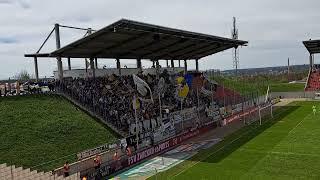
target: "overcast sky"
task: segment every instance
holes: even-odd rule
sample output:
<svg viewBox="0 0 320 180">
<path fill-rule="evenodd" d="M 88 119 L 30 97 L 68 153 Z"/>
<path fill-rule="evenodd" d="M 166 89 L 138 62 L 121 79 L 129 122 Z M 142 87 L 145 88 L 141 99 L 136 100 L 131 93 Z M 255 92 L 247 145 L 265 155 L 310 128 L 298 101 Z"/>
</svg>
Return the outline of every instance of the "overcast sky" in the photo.
<svg viewBox="0 0 320 180">
<path fill-rule="evenodd" d="M 95 29 L 99 29 L 123 18 L 176 28 L 226 37 L 231 37 L 232 17 L 236 16 L 239 33 L 239 39 L 249 41 L 249 46 L 240 48 L 240 68 L 286 65 L 289 56 L 292 64 L 306 64 L 308 60 L 308 53 L 300 41 L 320 38 L 320 0 L 226 0 L 222 1 L 212 0 L 164 0 L 160 1 L 150 0 L 63 0 L 0 0 L 0 79 L 11 77 L 19 71 L 26 70 L 34 74 L 33 58 L 23 58 L 24 53 L 35 53 L 48 34 L 56 23 L 81 27 L 91 27 Z M 205 58 L 200 63 L 200 69 L 232 69 L 232 52 L 228 50 Z M 56 59 L 39 59 L 39 70 L 40 76 L 50 76 L 56 67 Z M 61 29 L 62 46 L 82 37 L 85 32 L 74 30 Z M 53 37 L 41 52 L 51 52 L 56 46 Z M 83 67 L 84 63 L 80 60 L 76 60 L 71 63 L 75 68 Z M 116 62 L 103 60 L 99 63 L 113 68 Z M 130 65 L 133 61 L 124 62 Z M 145 67 L 150 65 L 144 62 Z"/>
</svg>

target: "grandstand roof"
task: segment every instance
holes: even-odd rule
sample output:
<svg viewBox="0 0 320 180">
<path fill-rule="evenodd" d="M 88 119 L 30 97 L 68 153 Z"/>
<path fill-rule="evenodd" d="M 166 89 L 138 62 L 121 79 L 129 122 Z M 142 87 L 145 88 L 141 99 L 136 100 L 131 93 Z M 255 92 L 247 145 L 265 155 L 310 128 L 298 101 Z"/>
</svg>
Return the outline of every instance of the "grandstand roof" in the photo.
<svg viewBox="0 0 320 180">
<path fill-rule="evenodd" d="M 198 59 L 231 48 L 247 44 L 247 41 L 236 40 L 210 35 L 170 28 L 124 19 L 122 19 L 90 35 L 78 40 L 55 51 L 48 54 L 48 57 L 60 57 L 83 58 L 90 58 L 88 57 L 100 58 L 138 59 L 148 59 L 153 60 L 157 59 L 170 60 Z M 25 57 L 30 57 L 37 56 L 37 54 L 29 54 Z"/>
<path fill-rule="evenodd" d="M 303 41 L 303 43 L 309 52 L 309 53 L 313 54 L 320 53 L 320 40 L 310 40 L 306 41 Z"/>
</svg>

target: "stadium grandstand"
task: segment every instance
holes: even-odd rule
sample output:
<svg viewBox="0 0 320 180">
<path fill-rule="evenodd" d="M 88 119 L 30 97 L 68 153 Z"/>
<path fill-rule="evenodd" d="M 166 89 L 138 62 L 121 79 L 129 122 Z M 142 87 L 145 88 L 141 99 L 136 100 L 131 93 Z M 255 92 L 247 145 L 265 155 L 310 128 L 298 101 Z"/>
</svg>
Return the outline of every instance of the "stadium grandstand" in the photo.
<svg viewBox="0 0 320 180">
<path fill-rule="evenodd" d="M 237 40 L 165 27 L 124 19 L 122 19 L 97 31 L 90 29 L 82 29 L 87 31 L 86 36 L 63 47 L 60 44 L 60 36 L 59 27 L 76 28 L 57 24 L 36 53 L 25 54 L 25 56 L 34 59 L 36 81 L 40 82 L 38 71 L 38 58 L 56 58 L 58 70 L 54 72 L 54 80 L 47 83 L 49 90 L 66 98 L 88 113 L 96 117 L 122 137 L 117 144 L 105 145 L 78 153 L 78 162 L 70 164 L 70 174 L 78 174 L 82 177 L 90 179 L 109 176 L 125 168 L 136 164 L 147 158 L 166 151 L 187 139 L 213 126 L 220 126 L 226 123 L 225 118 L 229 116 L 253 107 L 258 103 L 258 99 L 243 97 L 238 93 L 222 86 L 209 78 L 207 73 L 199 71 L 199 61 L 204 57 L 229 49 L 247 45 L 247 41 Z M 55 32 L 57 50 L 49 53 L 40 53 L 41 49 L 53 33 Z M 85 59 L 86 69 L 71 69 L 72 59 Z M 98 63 L 100 59 L 116 61 L 116 68 L 99 68 Z M 121 68 L 121 59 L 136 61 L 136 68 Z M 101 165 L 98 172 L 92 163 L 97 153 L 102 156 Z M 153 67 L 144 69 L 142 68 L 142 60 L 152 61 Z M 188 70 L 189 61 L 195 61 L 195 71 Z M 55 170 L 55 175 L 63 175 L 64 167 Z M 63 59 L 67 60 L 68 67 L 63 69 L 62 64 Z M 166 67 L 161 67 L 158 61 L 166 61 Z M 179 66 L 175 68 L 175 61 L 178 61 Z M 179 65 L 184 61 L 184 66 Z M 178 141 L 174 140 L 180 137 Z"/>
<path fill-rule="evenodd" d="M 320 65 L 314 63 L 314 55 L 320 53 L 320 40 L 311 40 L 311 39 L 307 41 L 303 41 L 304 46 L 305 46 L 309 53 L 309 64 L 310 64 L 308 77 L 307 82 L 305 88 L 306 91 L 319 91 L 320 89 Z"/>
<path fill-rule="evenodd" d="M 121 137 L 115 143 L 102 145 L 94 148 L 85 150 L 77 154 L 77 161 L 60 167 L 49 173 L 33 173 L 29 170 L 24 173 L 31 177 L 50 179 L 63 179 L 63 175 L 70 175 L 75 179 L 100 179 L 104 177 L 112 177 L 116 174 L 145 160 L 173 149 L 186 140 L 204 133 L 217 126 L 223 126 L 230 123 L 236 119 L 259 112 L 261 123 L 260 107 L 263 107 L 268 100 L 257 95 L 244 96 L 219 84 L 210 78 L 210 73 L 199 71 L 199 62 L 204 57 L 232 48 L 240 46 L 246 46 L 248 42 L 154 25 L 125 19 L 122 19 L 97 31 L 90 29 L 82 29 L 87 31 L 86 36 L 61 48 L 59 27 L 76 28 L 57 24 L 36 53 L 25 54 L 25 57 L 34 59 L 36 82 L 30 82 L 22 84 L 12 82 L 2 85 L 2 96 L 43 93 L 45 86 L 48 92 L 64 97 L 81 109 L 108 126 Z M 57 68 L 53 80 L 40 80 L 38 72 L 38 58 L 57 58 Z M 47 53 L 40 53 L 41 49 L 55 31 L 57 50 Z M 3 164 L 5 171 L 1 173 L 7 176 L 16 176 L 23 180 L 22 170 L 11 165 Z M 71 69 L 72 59 L 83 59 L 86 64 L 86 69 Z M 98 63 L 102 59 L 112 61 L 116 60 L 116 68 L 99 68 Z M 121 68 L 121 59 L 136 61 L 136 68 Z M 150 68 L 142 68 L 142 60 L 151 61 L 154 65 Z M 195 61 L 195 70 L 188 70 L 189 61 Z M 63 59 L 68 60 L 68 67 L 64 68 L 61 63 Z M 161 67 L 159 61 L 166 61 L 166 67 Z M 175 67 L 175 61 L 179 61 L 179 66 Z M 184 61 L 184 66 L 180 67 L 180 61 Z M 17 174 L 12 175 L 12 168 Z"/>
</svg>

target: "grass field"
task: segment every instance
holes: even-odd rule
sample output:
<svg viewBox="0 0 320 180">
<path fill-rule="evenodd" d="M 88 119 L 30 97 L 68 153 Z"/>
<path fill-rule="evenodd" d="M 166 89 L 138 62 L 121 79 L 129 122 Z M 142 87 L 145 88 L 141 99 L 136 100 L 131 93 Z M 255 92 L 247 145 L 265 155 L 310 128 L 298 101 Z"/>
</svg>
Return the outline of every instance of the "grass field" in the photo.
<svg viewBox="0 0 320 180">
<path fill-rule="evenodd" d="M 315 116 L 312 113 L 312 105 L 316 104 L 319 109 L 320 102 L 294 102 L 276 111 L 272 120 L 265 121 L 262 126 L 255 124 L 243 128 L 226 138 L 220 143 L 210 149 L 202 151 L 188 160 L 168 170 L 150 178 L 151 179 L 181 179 L 185 180 L 190 179 L 241 179 L 245 180 L 250 179 L 272 180 L 297 179 L 320 179 L 320 113 Z"/>
<path fill-rule="evenodd" d="M 219 76 L 214 78 L 214 80 L 218 82 L 219 84 L 223 84 L 225 87 L 233 89 L 242 94 L 244 94 L 252 92 L 257 92 L 261 95 L 265 94 L 269 85 L 270 91 L 273 92 L 289 92 L 304 91 L 305 84 L 303 83 L 287 83 L 273 80 L 273 81 L 265 79 L 250 80 L 246 80 L 239 78 L 238 79 L 230 77 L 225 77 Z"/>
<path fill-rule="evenodd" d="M 0 98 L 0 163 L 13 164 L 17 166 L 29 167 L 35 167 L 33 168 L 47 171 L 63 165 L 64 161 L 69 160 L 69 162 L 75 161 L 77 152 L 103 144 L 114 140 L 115 136 L 101 124 L 97 122 L 92 118 L 83 112 L 79 110 L 73 105 L 63 98 L 58 96 L 27 96 L 23 97 L 14 97 Z"/>
</svg>

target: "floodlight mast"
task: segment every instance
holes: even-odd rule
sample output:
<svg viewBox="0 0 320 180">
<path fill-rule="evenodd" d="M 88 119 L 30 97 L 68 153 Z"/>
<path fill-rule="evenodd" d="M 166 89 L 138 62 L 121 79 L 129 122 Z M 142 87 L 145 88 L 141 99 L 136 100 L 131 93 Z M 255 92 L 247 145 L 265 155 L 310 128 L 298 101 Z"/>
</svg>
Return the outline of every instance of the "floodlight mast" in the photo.
<svg viewBox="0 0 320 180">
<path fill-rule="evenodd" d="M 235 69 L 235 75 L 236 77 L 238 73 L 239 63 L 239 53 L 237 47 L 235 47 L 233 51 L 233 65 Z M 236 27 L 236 19 L 237 18 L 233 17 L 233 22 L 232 35 L 232 39 L 237 40 L 238 40 L 238 29 Z"/>
</svg>

